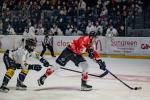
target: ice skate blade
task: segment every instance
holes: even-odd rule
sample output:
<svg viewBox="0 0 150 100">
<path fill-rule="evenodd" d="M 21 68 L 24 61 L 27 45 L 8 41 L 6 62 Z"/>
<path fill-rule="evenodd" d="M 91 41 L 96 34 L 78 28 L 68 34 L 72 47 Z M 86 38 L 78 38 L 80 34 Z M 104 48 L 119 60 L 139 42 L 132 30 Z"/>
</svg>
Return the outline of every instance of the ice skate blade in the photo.
<svg viewBox="0 0 150 100">
<path fill-rule="evenodd" d="M 81 91 L 91 91 L 92 89 L 93 88 L 89 88 L 81 87 Z"/>
<path fill-rule="evenodd" d="M 0 89 L 0 92 L 7 93 L 10 91 L 8 90 L 4 90 Z"/>
<path fill-rule="evenodd" d="M 21 90 L 22 91 L 27 90 L 27 88 L 17 87 L 16 86 L 16 90 Z"/>
</svg>

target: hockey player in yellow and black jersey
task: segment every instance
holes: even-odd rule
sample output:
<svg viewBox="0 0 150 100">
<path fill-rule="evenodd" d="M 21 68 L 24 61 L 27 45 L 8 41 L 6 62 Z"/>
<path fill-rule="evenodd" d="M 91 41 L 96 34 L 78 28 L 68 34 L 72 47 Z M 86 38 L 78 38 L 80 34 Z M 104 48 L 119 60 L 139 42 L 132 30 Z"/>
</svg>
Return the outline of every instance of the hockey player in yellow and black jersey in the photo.
<svg viewBox="0 0 150 100">
<path fill-rule="evenodd" d="M 33 50 L 37 47 L 36 46 L 37 41 L 34 39 L 27 39 L 25 43 L 25 46 L 23 47 L 19 47 L 18 49 L 14 50 L 8 50 L 4 53 L 3 60 L 6 67 L 6 72 L 4 76 L 2 84 L 0 88 L 0 91 L 3 92 L 8 92 L 9 90 L 9 88 L 7 88 L 7 85 L 10 80 L 13 76 L 16 69 L 21 69 L 21 71 L 18 76 L 17 80 L 16 89 L 22 89 L 24 90 L 28 87 L 24 84 L 23 83 L 24 81 L 27 74 L 28 74 L 29 70 L 33 70 L 40 71 L 42 68 L 43 67 L 39 64 L 28 64 L 27 61 L 28 58 L 31 57 L 37 58 L 41 63 L 43 63 L 44 66 L 47 67 L 49 66 L 49 62 L 42 57 L 36 52 Z"/>
</svg>

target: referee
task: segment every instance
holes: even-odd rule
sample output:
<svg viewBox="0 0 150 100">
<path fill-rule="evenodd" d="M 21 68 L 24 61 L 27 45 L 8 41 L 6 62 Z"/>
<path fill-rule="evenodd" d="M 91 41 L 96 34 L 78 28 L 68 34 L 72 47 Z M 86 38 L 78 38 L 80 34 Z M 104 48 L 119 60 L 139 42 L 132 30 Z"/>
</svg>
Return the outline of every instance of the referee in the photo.
<svg viewBox="0 0 150 100">
<path fill-rule="evenodd" d="M 53 44 L 53 37 L 49 37 L 49 35 L 47 33 L 44 38 L 44 41 L 42 43 L 43 49 L 40 55 L 41 56 L 43 56 L 47 48 L 51 53 L 52 57 L 57 57 L 54 55 Z"/>
</svg>

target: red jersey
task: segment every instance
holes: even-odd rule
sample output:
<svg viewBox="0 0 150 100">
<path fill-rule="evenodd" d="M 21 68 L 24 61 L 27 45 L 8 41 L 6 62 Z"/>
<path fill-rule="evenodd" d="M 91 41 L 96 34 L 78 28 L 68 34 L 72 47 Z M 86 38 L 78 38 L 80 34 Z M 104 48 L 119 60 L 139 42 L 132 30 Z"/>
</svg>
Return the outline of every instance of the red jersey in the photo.
<svg viewBox="0 0 150 100">
<path fill-rule="evenodd" d="M 89 38 L 89 36 L 83 36 L 79 38 L 72 41 L 69 45 L 70 50 L 75 53 L 75 54 L 80 55 L 84 52 L 85 49 L 90 49 L 88 48 L 93 49 L 94 49 L 94 48 L 91 43 L 92 39 Z M 93 53 L 94 59 L 99 58 L 99 54 L 94 50 L 94 55 Z"/>
</svg>

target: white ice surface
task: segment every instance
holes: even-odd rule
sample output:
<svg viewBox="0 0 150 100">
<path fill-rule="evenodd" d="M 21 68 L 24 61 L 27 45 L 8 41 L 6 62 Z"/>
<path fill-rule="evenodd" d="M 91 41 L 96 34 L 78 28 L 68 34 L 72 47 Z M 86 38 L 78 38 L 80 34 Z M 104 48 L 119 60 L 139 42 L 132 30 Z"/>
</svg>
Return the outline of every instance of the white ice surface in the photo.
<svg viewBox="0 0 150 100">
<path fill-rule="evenodd" d="M 94 87 L 92 91 L 80 91 L 80 87 L 81 81 L 80 83 L 81 75 L 78 73 L 72 72 L 60 69 L 57 71 L 51 76 L 47 78 L 44 85 L 42 86 L 38 86 L 37 83 L 37 79 L 45 72 L 46 68 L 42 67 L 44 68 L 39 72 L 34 71 L 30 71 L 26 78 L 25 83 L 28 87 L 29 88 L 25 91 L 19 91 L 15 90 L 16 83 L 16 79 L 20 71 L 21 70 L 16 70 L 15 74 L 8 84 L 8 86 L 10 89 L 9 93 L 1 93 L 0 91 L 0 100 L 150 100 L 150 62 L 149 60 L 139 59 L 122 59 L 106 58 L 102 58 L 106 63 L 108 69 L 121 79 L 123 81 L 132 87 L 141 86 L 143 90 L 136 90 L 138 91 L 131 90 L 125 86 L 117 80 L 113 78 L 110 74 L 103 78 L 98 78 L 90 76 L 89 79 L 88 84 L 90 84 Z M 98 75 L 102 73 L 103 72 L 99 70 L 98 65 L 94 63 L 91 59 L 86 58 L 90 66 L 89 73 L 95 74 Z M 1 85 L 3 78 L 4 75 L 6 70 L 2 59 L 2 54 L 0 54 L 0 85 Z M 80 68 L 75 66 L 72 62 L 70 62 L 64 67 L 76 70 L 81 71 L 81 69 Z M 45 56 L 46 59 L 52 64 L 53 64 L 56 58 L 52 58 L 51 56 Z M 28 62 L 32 63 L 40 63 L 40 62 L 34 59 Z"/>
</svg>

